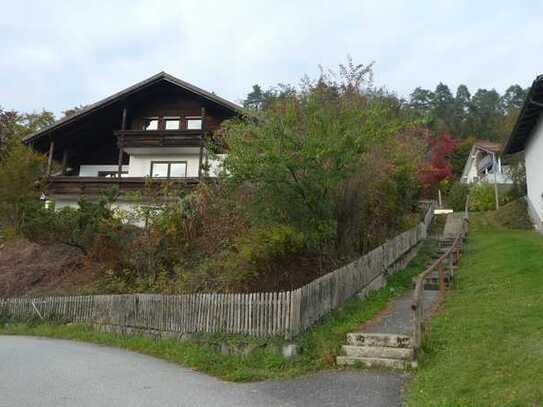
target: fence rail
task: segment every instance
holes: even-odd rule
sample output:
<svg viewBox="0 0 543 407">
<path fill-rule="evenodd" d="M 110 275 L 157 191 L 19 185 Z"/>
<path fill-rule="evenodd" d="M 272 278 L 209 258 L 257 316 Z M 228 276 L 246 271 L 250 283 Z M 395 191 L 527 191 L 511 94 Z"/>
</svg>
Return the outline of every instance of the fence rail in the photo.
<svg viewBox="0 0 543 407">
<path fill-rule="evenodd" d="M 321 277 L 298 289 L 283 292 L 237 294 L 217 294 L 163 295 L 143 294 L 79 296 L 28 298 L 29 297 L 0 299 L 0 314 L 19 320 L 31 318 L 67 321 L 105 326 L 124 332 L 147 331 L 178 335 L 190 333 L 219 333 L 264 336 L 278 335 L 292 337 L 307 329 L 328 313 L 341 305 L 348 299 L 358 293 L 381 287 L 387 275 L 403 268 L 412 257 L 416 245 L 426 237 L 433 210 L 431 206 L 420 224 L 388 241 L 357 260 Z"/>
</svg>

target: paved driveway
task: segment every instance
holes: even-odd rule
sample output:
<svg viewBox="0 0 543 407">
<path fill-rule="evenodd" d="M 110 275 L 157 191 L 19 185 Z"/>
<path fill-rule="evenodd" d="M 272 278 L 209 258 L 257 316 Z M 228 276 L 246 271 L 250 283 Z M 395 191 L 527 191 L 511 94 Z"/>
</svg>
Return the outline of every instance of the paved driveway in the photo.
<svg viewBox="0 0 543 407">
<path fill-rule="evenodd" d="M 100 407 L 131 406 L 159 407 L 178 406 L 234 406 L 238 407 L 281 406 L 345 406 L 392 407 L 400 405 L 400 392 L 403 378 L 400 374 L 356 371 L 326 372 L 288 381 L 270 381 L 247 384 L 237 384 L 227 383 L 182 367 L 136 353 L 90 344 L 60 340 L 26 337 L 0 336 L 0 407 L 31 406 L 36 407 L 87 406 Z"/>
</svg>

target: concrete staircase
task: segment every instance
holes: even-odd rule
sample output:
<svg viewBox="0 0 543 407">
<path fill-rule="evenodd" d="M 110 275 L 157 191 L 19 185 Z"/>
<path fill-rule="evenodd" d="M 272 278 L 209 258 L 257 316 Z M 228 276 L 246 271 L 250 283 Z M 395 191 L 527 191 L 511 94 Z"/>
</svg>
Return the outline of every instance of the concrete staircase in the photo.
<svg viewBox="0 0 543 407">
<path fill-rule="evenodd" d="M 457 212 L 447 215 L 447 217 L 443 232 L 443 239 L 452 239 L 459 234 L 462 230 L 463 226 L 464 214 L 461 212 Z"/>
<path fill-rule="evenodd" d="M 455 237 L 443 237 L 437 240 L 439 248 L 433 257 L 434 262 L 436 260 L 449 250 L 452 245 L 454 241 Z M 440 280 L 439 273 L 437 270 L 432 272 L 425 278 L 424 290 L 439 290 L 440 286 Z M 444 264 L 446 268 L 445 275 L 445 286 L 450 289 L 454 280 L 454 274 L 458 267 L 456 265 L 450 266 L 447 258 Z"/>
<path fill-rule="evenodd" d="M 336 363 L 343 366 L 350 365 L 362 365 L 368 367 L 403 369 L 414 367 L 414 351 L 411 345 L 409 336 L 393 334 L 367 333 L 351 333 L 347 335 L 347 344 L 342 347 L 344 355 L 337 357 Z"/>
<path fill-rule="evenodd" d="M 401 370 L 416 366 L 414 346 L 411 337 L 413 333 L 411 304 L 412 306 L 413 289 L 393 301 L 388 311 L 377 317 L 373 322 L 367 323 L 361 328 L 361 332 L 347 334 L 347 344 L 342 347 L 342 355 L 336 357 L 336 363 L 343 366 L 350 365 L 360 365 L 368 367 L 397 369 Z M 447 218 L 443 234 L 437 238 L 438 248 L 430 265 L 448 251 L 463 226 L 462 214 L 449 214 Z M 440 280 L 439 272 L 436 270 L 428 275 L 424 282 L 424 305 L 425 313 L 430 311 L 434 303 L 439 298 Z M 449 259 L 442 264 L 445 269 L 445 282 L 446 286 L 452 285 L 457 267 L 449 264 Z"/>
</svg>

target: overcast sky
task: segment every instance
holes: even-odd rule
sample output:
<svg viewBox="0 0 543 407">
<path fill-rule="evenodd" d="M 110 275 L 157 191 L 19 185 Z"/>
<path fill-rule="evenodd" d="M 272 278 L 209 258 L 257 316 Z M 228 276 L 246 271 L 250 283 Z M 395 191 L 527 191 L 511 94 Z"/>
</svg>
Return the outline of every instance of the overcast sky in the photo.
<svg viewBox="0 0 543 407">
<path fill-rule="evenodd" d="M 27 111 L 46 109 L 57 113 L 75 105 L 92 103 L 162 70 L 219 95 L 239 102 L 256 82 L 266 87 L 280 83 L 297 83 L 304 74 L 314 77 L 319 73 L 318 66 L 333 67 L 345 61 L 348 53 L 357 64 L 375 61 L 375 82 L 405 97 L 416 86 L 432 88 L 441 80 L 453 88 L 464 82 L 473 90 L 477 88 L 494 88 L 501 92 L 513 82 L 527 87 L 537 75 L 543 72 L 543 1 L 386 0 L 320 1 L 315 0 L 263 1 L 114 0 L 95 2 L 91 0 L 2 1 L 0 24 L 0 105 L 5 108 Z"/>
</svg>

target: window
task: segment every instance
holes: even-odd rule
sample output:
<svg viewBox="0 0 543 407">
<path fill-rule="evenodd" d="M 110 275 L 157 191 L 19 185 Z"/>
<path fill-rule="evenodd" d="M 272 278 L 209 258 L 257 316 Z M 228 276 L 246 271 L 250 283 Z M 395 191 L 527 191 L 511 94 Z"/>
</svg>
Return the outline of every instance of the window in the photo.
<svg viewBox="0 0 543 407">
<path fill-rule="evenodd" d="M 170 166 L 170 172 L 169 177 L 186 177 L 186 163 L 182 162 L 178 163 L 171 163 Z"/>
<path fill-rule="evenodd" d="M 144 124 L 143 129 L 146 130 L 158 130 L 159 120 L 158 118 L 148 118 L 144 119 Z"/>
<path fill-rule="evenodd" d="M 164 122 L 165 122 L 164 126 L 165 130 L 179 130 L 180 128 L 180 118 L 176 117 L 171 117 L 173 118 L 165 118 Z"/>
<path fill-rule="evenodd" d="M 187 167 L 187 161 L 174 161 L 170 162 L 166 161 L 152 161 L 150 173 L 152 178 L 182 178 L 186 177 Z"/>
<path fill-rule="evenodd" d="M 186 121 L 187 129 L 190 130 L 201 130 L 202 128 L 202 118 L 198 116 L 188 116 L 186 117 Z"/>
</svg>

